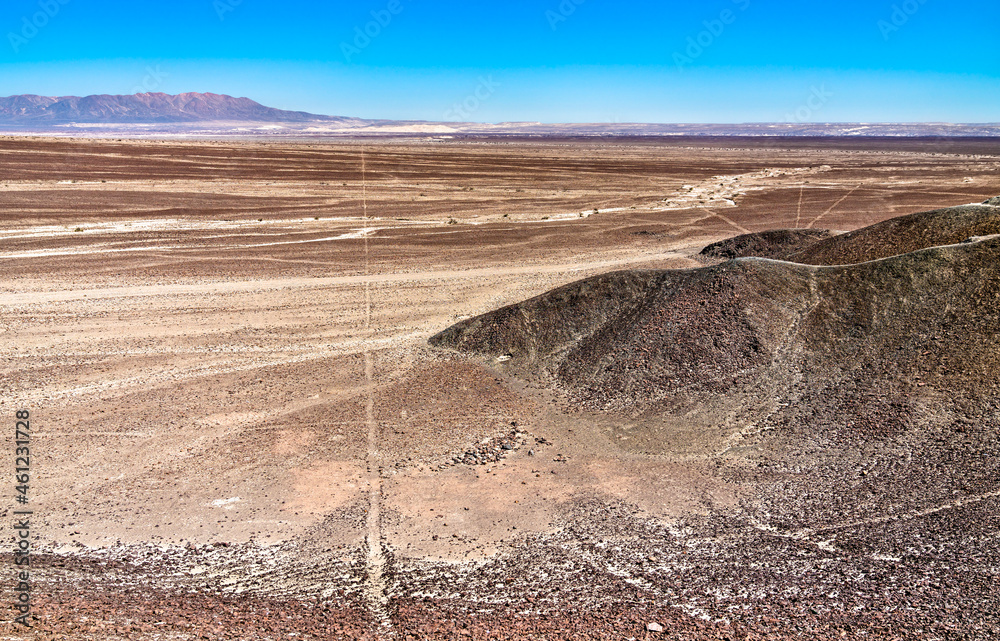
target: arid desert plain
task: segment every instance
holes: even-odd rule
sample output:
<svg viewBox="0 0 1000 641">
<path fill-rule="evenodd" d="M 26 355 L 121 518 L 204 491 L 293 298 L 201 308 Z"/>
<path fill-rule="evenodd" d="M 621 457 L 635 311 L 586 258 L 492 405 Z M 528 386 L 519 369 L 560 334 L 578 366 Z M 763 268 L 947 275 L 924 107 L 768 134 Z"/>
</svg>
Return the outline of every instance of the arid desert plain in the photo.
<svg viewBox="0 0 1000 641">
<path fill-rule="evenodd" d="M 540 138 L 388 139 L 283 142 L 104 140 L 0 137 L 0 413 L 9 424 L 8 468 L 15 468 L 15 412 L 30 411 L 31 631 L 16 623 L 15 530 L 8 529 L 0 573 L 8 639 L 1000 639 L 1000 426 L 997 235 L 1000 206 L 977 207 L 976 230 L 944 242 L 933 221 L 897 252 L 885 233 L 863 246 L 876 261 L 726 259 L 699 252 L 728 237 L 777 229 L 853 231 L 908 214 L 983 202 L 1000 194 L 1000 143 L 995 139 Z M 606 280 L 474 323 L 470 320 L 583 279 L 612 272 L 630 281 Z M 15 523 L 15 480 L 10 474 L 4 522 Z M 638 301 L 670 301 L 653 313 Z"/>
</svg>

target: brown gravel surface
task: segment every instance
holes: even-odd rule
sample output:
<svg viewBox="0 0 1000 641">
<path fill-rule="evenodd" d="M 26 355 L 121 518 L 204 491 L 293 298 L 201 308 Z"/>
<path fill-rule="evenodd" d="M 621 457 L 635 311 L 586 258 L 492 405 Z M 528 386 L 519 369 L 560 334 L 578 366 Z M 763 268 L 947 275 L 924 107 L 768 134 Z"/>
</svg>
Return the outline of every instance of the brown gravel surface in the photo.
<svg viewBox="0 0 1000 641">
<path fill-rule="evenodd" d="M 609 385 L 576 402 L 502 352 L 483 358 L 427 347 L 427 339 L 455 323 L 595 275 L 636 268 L 627 287 L 605 275 L 588 295 L 604 318 L 641 304 L 659 269 L 705 267 L 701 247 L 736 234 L 811 227 L 850 231 L 904 214 L 982 200 L 1000 193 L 1000 150 L 988 141 L 857 141 L 694 139 L 359 141 L 292 143 L 105 141 L 4 138 L 0 140 L 0 329 L 2 408 L 31 410 L 33 631 L 1 623 L 0 637 L 23 639 L 570 639 L 996 638 L 997 633 L 997 413 L 988 315 L 957 304 L 981 285 L 980 311 L 995 299 L 987 267 L 953 259 L 992 247 L 987 240 L 935 254 L 920 266 L 888 263 L 882 272 L 843 271 L 815 281 L 817 299 L 829 302 L 783 362 L 816 364 L 825 349 L 857 367 L 791 370 L 754 388 L 745 384 L 786 327 L 782 315 L 811 300 L 810 279 L 749 260 L 692 274 L 671 318 L 680 324 L 707 320 L 712 337 L 679 328 L 671 356 L 693 355 L 691 398 L 645 406 L 594 403 L 615 394 Z M 542 324 L 564 350 L 595 315 Z M 913 297 L 932 281 L 957 283 L 954 296 Z M 13 603 L 14 567 L 7 549 L 2 599 Z M 713 318 L 698 311 L 706 299 L 720 302 Z M 937 326 L 915 311 L 929 309 L 941 309 Z M 626 356 L 596 342 L 589 353 Z M 879 326 L 899 332 L 892 340 L 877 340 Z"/>
</svg>

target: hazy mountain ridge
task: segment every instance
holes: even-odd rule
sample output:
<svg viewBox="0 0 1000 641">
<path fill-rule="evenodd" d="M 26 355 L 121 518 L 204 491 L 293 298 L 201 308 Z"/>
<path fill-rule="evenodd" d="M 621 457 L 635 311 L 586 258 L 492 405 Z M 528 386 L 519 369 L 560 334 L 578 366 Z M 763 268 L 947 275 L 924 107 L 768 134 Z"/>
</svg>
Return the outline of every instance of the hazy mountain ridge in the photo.
<svg viewBox="0 0 1000 641">
<path fill-rule="evenodd" d="M 374 119 L 324 115 L 270 108 L 250 99 L 211 93 L 145 93 L 132 95 L 103 95 L 50 97 L 34 95 L 16 95 L 0 99 L 0 126 L 12 131 L 45 133 L 123 135 L 300 136 L 357 135 L 506 135 L 529 136 L 698 136 L 899 137 L 1000 137 L 1000 123 L 959 124 L 951 123 L 799 123 L 791 122 L 723 124 L 675 123 L 563 123 L 517 122 L 491 123 Z M 265 123 L 269 126 L 253 127 L 253 123 Z"/>
<path fill-rule="evenodd" d="M 250 99 L 210 93 L 183 93 L 175 96 L 162 93 L 145 93 L 132 95 L 103 95 L 50 97 L 33 95 L 22 95 L 0 98 L 0 123 L 33 125 L 83 123 L 108 123 L 121 124 L 144 123 L 186 123 L 216 121 L 301 122 L 317 121 L 342 122 L 348 119 L 266 107 Z"/>
</svg>

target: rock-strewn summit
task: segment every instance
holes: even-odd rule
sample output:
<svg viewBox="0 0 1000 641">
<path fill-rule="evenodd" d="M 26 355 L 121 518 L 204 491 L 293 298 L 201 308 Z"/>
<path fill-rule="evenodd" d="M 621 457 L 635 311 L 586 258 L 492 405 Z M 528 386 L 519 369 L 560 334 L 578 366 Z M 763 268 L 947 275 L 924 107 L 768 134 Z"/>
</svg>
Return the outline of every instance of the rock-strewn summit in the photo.
<svg viewBox="0 0 1000 641">
<path fill-rule="evenodd" d="M 730 259 L 745 257 L 753 257 L 783 259 L 816 243 L 834 236 L 833 231 L 822 229 L 781 229 L 746 234 L 730 238 L 711 244 L 702 250 L 701 255 L 710 258 Z"/>
<path fill-rule="evenodd" d="M 981 205 L 967 205 L 911 214 L 895 218 L 845 234 L 835 234 L 827 230 L 801 229 L 772 230 L 741 235 L 713 243 L 702 250 L 701 255 L 710 258 L 728 259 L 748 257 L 769 258 L 815 265 L 853 264 L 897 255 L 928 247 L 960 243 L 968 239 L 1000 234 L 1000 211 L 993 208 L 1000 205 L 1000 196 L 985 200 Z"/>
<path fill-rule="evenodd" d="M 971 238 L 1000 234 L 1000 210 L 992 206 L 1000 203 L 1000 196 L 986 201 L 983 205 L 969 205 L 916 213 L 887 220 L 877 224 L 821 241 L 786 256 L 785 260 L 814 265 L 851 264 L 891 257 L 929 247 L 957 244 Z"/>
</svg>

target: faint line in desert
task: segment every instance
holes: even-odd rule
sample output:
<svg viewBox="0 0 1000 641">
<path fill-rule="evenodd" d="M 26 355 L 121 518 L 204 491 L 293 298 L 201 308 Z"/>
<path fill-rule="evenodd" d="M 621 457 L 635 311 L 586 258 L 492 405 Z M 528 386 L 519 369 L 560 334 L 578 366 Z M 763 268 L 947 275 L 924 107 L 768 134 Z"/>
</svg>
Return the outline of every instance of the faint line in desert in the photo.
<svg viewBox="0 0 1000 641">
<path fill-rule="evenodd" d="M 750 230 L 740 225 L 731 219 L 713 210 L 703 207 L 699 207 L 704 211 L 710 214 L 714 217 L 718 218 L 737 229 L 742 233 L 747 234 L 751 233 Z"/>
<path fill-rule="evenodd" d="M 812 537 L 819 534 L 829 534 L 840 531 L 898 521 L 903 521 L 922 518 L 944 511 L 960 508 L 994 498 L 1000 497 L 1000 491 L 993 491 L 988 493 L 967 497 L 948 503 L 920 510 L 916 510 L 897 515 L 895 514 L 868 519 L 847 522 L 814 528 L 803 528 L 793 531 L 782 531 L 775 527 L 761 523 L 752 518 L 749 519 L 751 526 L 758 530 L 774 536 L 809 543 L 829 552 L 841 552 L 828 541 L 815 541 Z"/>
<path fill-rule="evenodd" d="M 0 292 L 0 305 L 25 305 L 62 302 L 85 299 L 134 298 L 160 296 L 211 296 L 252 293 L 286 289 L 317 290 L 340 286 L 351 286 L 367 282 L 383 284 L 421 282 L 446 279 L 457 280 L 476 280 L 488 277 L 550 273 L 573 272 L 611 268 L 638 262 L 646 262 L 671 258 L 686 258 L 683 253 L 673 250 L 632 257 L 540 265 L 505 265 L 482 268 L 440 270 L 417 272 L 404 272 L 364 275 L 278 279 L 205 283 L 187 283 L 47 291 Z"/>
<path fill-rule="evenodd" d="M 365 381 L 365 417 L 367 429 L 367 462 L 369 486 L 366 543 L 366 596 L 375 622 L 383 630 L 391 632 L 385 571 L 386 560 L 383 548 L 380 518 L 382 485 L 381 481 L 380 456 L 378 449 L 378 427 L 374 411 L 375 388 L 374 383 L 374 365 L 370 343 L 366 341 L 364 349 Z M 361 153 L 362 167 L 362 196 L 364 224 L 363 240 L 365 308 L 364 325 L 365 335 L 371 339 L 372 306 L 369 255 L 366 168 L 364 149 Z"/>
<path fill-rule="evenodd" d="M 829 208 L 807 225 L 806 229 L 812 229 L 816 223 L 830 213 L 845 200 L 849 197 L 856 191 L 864 185 L 864 183 L 860 183 L 837 201 Z"/>
<path fill-rule="evenodd" d="M 797 208 L 797 212 L 795 228 L 799 228 L 801 221 L 801 215 L 803 199 L 804 189 L 804 184 L 800 186 L 800 190 Z"/>
<path fill-rule="evenodd" d="M 895 521 L 901 521 L 921 518 L 945 511 L 964 507 L 968 505 L 973 505 L 992 498 L 1000 498 L 1000 490 L 962 498 L 948 503 L 920 510 L 916 510 L 897 515 L 889 515 L 866 520 L 855 521 L 816 528 L 807 528 L 799 531 L 806 536 L 819 533 L 827 533 L 841 530 L 880 524 Z"/>
<path fill-rule="evenodd" d="M 390 337 L 383 337 L 362 343 L 358 341 L 350 341 L 331 349 L 313 350 L 309 353 L 280 358 L 260 360 L 248 363 L 232 363 L 201 365 L 189 368 L 116 379 L 102 379 L 99 383 L 95 383 L 52 391 L 42 391 L 21 396 L 23 402 L 49 401 L 59 399 L 77 398 L 93 394 L 115 392 L 122 394 L 131 394 L 134 387 L 147 387 L 195 379 L 202 377 L 270 369 L 276 366 L 309 362 L 349 354 L 357 354 L 373 344 L 389 347 L 425 336 L 426 332 L 417 331 Z M 355 349 L 355 345 L 362 346 L 361 350 Z"/>
</svg>

